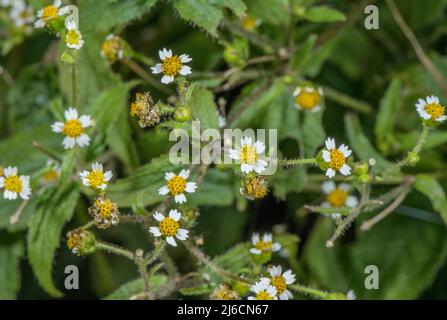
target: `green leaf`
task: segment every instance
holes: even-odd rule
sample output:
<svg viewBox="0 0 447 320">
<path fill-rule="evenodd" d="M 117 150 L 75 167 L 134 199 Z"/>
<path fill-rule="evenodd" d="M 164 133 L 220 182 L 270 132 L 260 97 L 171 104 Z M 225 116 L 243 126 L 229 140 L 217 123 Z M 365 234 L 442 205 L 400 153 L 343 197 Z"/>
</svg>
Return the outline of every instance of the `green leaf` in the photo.
<svg viewBox="0 0 447 320">
<path fill-rule="evenodd" d="M 362 130 L 358 117 L 352 114 L 347 114 L 345 117 L 345 121 L 346 131 L 349 141 L 349 145 L 354 151 L 359 158 L 367 162 L 370 158 L 374 158 L 376 161 L 376 165 L 374 168 L 374 170 L 380 171 L 392 165 L 392 163 L 381 156 L 374 148 Z"/>
<path fill-rule="evenodd" d="M 182 0 L 172 0 L 173 4 L 175 8 L 183 19 L 191 21 L 198 26 L 204 29 L 208 32 L 213 36 L 217 36 L 217 28 L 220 22 L 223 17 L 222 11 L 215 7 L 205 0 L 190 0 L 186 1 Z"/>
<path fill-rule="evenodd" d="M 221 7 L 225 7 L 229 9 L 235 13 L 238 17 L 243 17 L 247 8 L 245 4 L 242 0 L 209 0 L 209 3 L 216 6 Z"/>
<path fill-rule="evenodd" d="M 70 220 L 73 214 L 79 195 L 77 184 L 73 183 L 65 189 L 55 188 L 47 189 L 41 197 L 41 200 L 30 220 L 27 244 L 28 242 L 28 258 L 35 275 L 41 286 L 46 292 L 55 297 L 61 297 L 63 294 L 54 285 L 52 278 L 52 269 L 55 251 L 60 245 L 62 228 L 66 222 Z"/>
<path fill-rule="evenodd" d="M 332 8 L 325 6 L 315 6 L 306 10 L 303 16 L 306 19 L 312 22 L 318 22 L 316 23 L 325 22 L 330 22 L 345 21 L 346 19 L 345 15 L 341 12 Z"/>
<path fill-rule="evenodd" d="M 308 37 L 304 43 L 299 46 L 295 51 L 292 58 L 292 64 L 295 69 L 300 70 L 301 67 L 310 59 L 312 50 L 314 46 L 317 39 L 317 35 L 313 34 L 309 36 Z"/>
<path fill-rule="evenodd" d="M 317 149 L 323 144 L 326 137 L 326 134 L 323 128 L 322 119 L 322 112 L 318 112 L 314 113 L 310 112 L 304 112 L 303 116 L 302 131 L 305 153 L 305 157 L 315 157 Z"/>
<path fill-rule="evenodd" d="M 400 100 L 400 95 L 401 85 L 399 79 L 393 79 L 388 88 L 384 96 L 381 100 L 378 114 L 376 119 L 374 131 L 376 136 L 378 146 L 380 150 L 386 153 L 389 149 L 390 145 L 393 141 L 393 132 L 395 120 L 395 116 L 397 107 Z"/>
<path fill-rule="evenodd" d="M 207 89 L 195 86 L 192 91 L 190 100 L 189 104 L 191 105 L 193 115 L 196 120 L 200 121 L 200 125 L 201 129 L 206 129 L 211 128 L 218 129 L 219 127 L 218 122 L 217 107 L 214 101 L 214 97 L 212 93 Z"/>
<path fill-rule="evenodd" d="M 124 284 L 112 293 L 103 299 L 110 300 L 128 300 L 133 296 L 144 291 L 144 284 L 142 279 L 138 278 L 128 282 Z M 157 274 L 150 277 L 149 284 L 152 292 L 158 292 L 161 288 L 168 280 L 167 276 L 161 274 Z"/>
<path fill-rule="evenodd" d="M 289 5 L 289 0 L 261 0 L 263 1 L 255 0 L 244 0 L 248 8 L 248 14 L 252 16 L 260 18 L 264 22 L 266 22 L 275 25 L 283 25 L 289 21 L 290 14 Z"/>
<path fill-rule="evenodd" d="M 213 291 L 213 287 L 207 284 L 202 284 L 204 285 L 201 285 L 193 287 L 188 287 L 180 288 L 179 291 L 182 295 L 187 296 L 198 296 L 208 294 L 212 292 Z"/>
<path fill-rule="evenodd" d="M 0 235 L 0 300 L 15 299 L 20 287 L 21 274 L 20 265 L 20 260 L 23 255 L 23 240 L 20 234 L 9 234 L 5 232 L 1 232 Z"/>
<path fill-rule="evenodd" d="M 440 212 L 441 217 L 447 226 L 447 200 L 445 192 L 442 187 L 436 179 L 428 175 L 422 174 L 416 175 L 416 180 L 414 184 L 415 188 L 420 192 L 429 198 L 435 211 Z"/>
<path fill-rule="evenodd" d="M 227 172 L 223 172 L 215 169 L 208 169 L 203 182 L 199 185 L 195 193 L 188 195 L 187 196 L 189 204 L 196 205 L 229 206 L 234 202 L 234 193 L 232 187 L 232 182 Z"/>
<path fill-rule="evenodd" d="M 79 2 L 80 20 L 80 28 L 84 34 L 92 32 L 99 33 L 110 30 L 112 28 L 139 18 L 150 11 L 150 10 L 157 1 L 158 0 L 103 0 L 99 1 L 93 0 L 84 0 Z M 98 13 L 102 16 L 98 20 Z"/>
</svg>

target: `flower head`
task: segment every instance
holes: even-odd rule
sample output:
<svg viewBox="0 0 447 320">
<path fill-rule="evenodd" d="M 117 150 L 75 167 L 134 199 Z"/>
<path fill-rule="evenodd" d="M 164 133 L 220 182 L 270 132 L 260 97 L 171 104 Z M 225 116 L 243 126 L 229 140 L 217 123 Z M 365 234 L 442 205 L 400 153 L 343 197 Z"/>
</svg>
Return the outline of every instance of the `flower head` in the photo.
<svg viewBox="0 0 447 320">
<path fill-rule="evenodd" d="M 288 300 L 293 298 L 293 294 L 288 290 L 287 291 L 287 286 L 295 282 L 295 276 L 290 269 L 283 273 L 281 266 L 273 266 L 268 269 L 271 278 L 266 280 L 270 280 L 271 285 L 275 287 L 280 300 Z"/>
<path fill-rule="evenodd" d="M 297 87 L 294 92 L 295 102 L 295 107 L 300 110 L 309 110 L 313 112 L 317 112 L 321 110 L 321 102 L 323 94 L 322 88 L 306 87 Z"/>
<path fill-rule="evenodd" d="M 348 158 L 352 152 L 347 146 L 343 144 L 338 148 L 336 148 L 335 141 L 333 138 L 327 138 L 325 145 L 326 148 L 322 150 L 321 154 L 323 159 L 325 163 L 326 171 L 326 175 L 330 178 L 334 177 L 337 171 L 346 176 L 351 174 L 351 167 L 346 163 Z"/>
<path fill-rule="evenodd" d="M 258 233 L 254 233 L 252 236 L 251 240 L 254 247 L 250 249 L 251 254 L 259 255 L 264 252 L 275 252 L 280 251 L 281 247 L 280 243 L 277 242 L 273 243 L 272 239 L 272 235 L 271 233 L 267 233 L 262 236 L 262 239 Z"/>
<path fill-rule="evenodd" d="M 15 2 L 14 2 L 11 8 L 9 15 L 10 18 L 14 23 L 16 27 L 20 28 L 24 27 L 28 25 L 34 21 L 34 17 L 33 10 L 31 6 L 27 6 L 25 2 L 21 1 L 17 1 Z"/>
<path fill-rule="evenodd" d="M 158 212 L 155 212 L 154 217 L 158 222 L 158 227 L 150 227 L 149 231 L 156 237 L 163 237 L 166 239 L 167 243 L 173 246 L 177 246 L 175 239 L 176 238 L 183 241 L 187 239 L 189 231 L 181 228 L 179 223 L 182 214 L 176 210 L 171 210 L 168 217 L 166 217 L 162 214 Z"/>
<path fill-rule="evenodd" d="M 37 16 L 39 19 L 35 22 L 34 27 L 37 28 L 41 28 L 45 27 L 48 23 L 67 13 L 67 7 L 61 8 L 61 1 L 59 0 L 55 0 L 53 4 L 45 7 L 37 12 Z"/>
<path fill-rule="evenodd" d="M 74 148 L 77 143 L 81 147 L 89 146 L 90 140 L 89 136 L 85 133 L 85 129 L 90 126 L 91 126 L 93 122 L 90 116 L 84 115 L 78 118 L 78 114 L 77 110 L 73 108 L 70 108 L 64 112 L 66 122 L 55 122 L 52 126 L 52 130 L 57 133 L 61 133 L 66 136 L 63 141 L 63 145 L 65 149 L 70 149 Z"/>
<path fill-rule="evenodd" d="M 255 31 L 258 26 L 260 26 L 261 22 L 261 20 L 257 18 L 252 16 L 247 15 L 243 17 L 240 22 L 242 28 L 247 31 L 251 32 Z"/>
<path fill-rule="evenodd" d="M 223 283 L 222 283 L 211 293 L 210 298 L 212 300 L 240 300 L 240 298 L 236 292 L 230 288 L 227 284 Z"/>
<path fill-rule="evenodd" d="M 131 104 L 131 108 L 130 115 L 138 118 L 138 122 L 141 128 L 148 127 L 152 127 L 156 125 L 160 122 L 161 113 L 159 108 L 157 104 L 155 104 L 149 92 L 147 92 L 142 94 L 137 92 L 136 96 L 136 100 Z"/>
<path fill-rule="evenodd" d="M 268 187 L 267 182 L 263 177 L 259 176 L 248 176 L 243 178 L 242 182 L 242 186 L 240 189 L 240 193 L 250 200 L 254 200 L 263 198 L 267 195 L 268 191 Z"/>
<path fill-rule="evenodd" d="M 3 170 L 3 176 L 0 176 L 0 189 L 4 188 L 4 198 L 10 200 L 15 200 L 19 196 L 24 200 L 28 200 L 31 194 L 30 180 L 29 176 L 18 175 L 18 171 L 17 167 L 13 167 L 9 166 Z"/>
<path fill-rule="evenodd" d="M 425 100 L 423 99 L 418 99 L 418 102 L 416 104 L 416 109 L 419 114 L 421 118 L 427 121 L 431 121 L 434 123 L 438 122 L 439 123 L 445 121 L 447 118 L 445 107 L 441 105 L 438 97 L 431 95 L 433 96 L 427 96 Z"/>
<path fill-rule="evenodd" d="M 107 198 L 99 197 L 95 199 L 93 206 L 88 209 L 88 212 L 95 222 L 95 224 L 98 228 L 103 229 L 109 228 L 110 226 L 115 225 L 119 223 L 119 214 L 118 205 Z"/>
<path fill-rule="evenodd" d="M 80 32 L 78 28 L 73 20 L 70 20 L 67 24 L 67 32 L 64 40 L 68 48 L 79 50 L 83 47 L 84 41 Z"/>
<path fill-rule="evenodd" d="M 275 287 L 271 284 L 270 279 L 266 278 L 262 278 L 261 280 L 257 282 L 252 286 L 251 287 L 251 291 L 256 295 L 254 296 L 249 296 L 248 299 L 251 300 L 278 300 L 277 295 L 278 293 Z"/>
<path fill-rule="evenodd" d="M 189 177 L 189 170 L 181 170 L 181 172 L 177 175 L 172 172 L 165 173 L 165 179 L 168 183 L 157 191 L 161 195 L 165 195 L 169 194 L 174 197 L 175 202 L 179 203 L 183 203 L 187 201 L 186 199 L 185 192 L 192 193 L 196 191 L 197 186 L 195 182 L 188 182 L 187 180 Z"/>
<path fill-rule="evenodd" d="M 95 241 L 96 243 L 95 237 L 93 233 L 87 230 L 83 229 L 77 229 L 67 233 L 67 242 L 66 242 L 68 249 L 72 251 L 72 253 L 80 256 L 88 254 L 95 250 Z"/>
<path fill-rule="evenodd" d="M 91 165 L 92 171 L 85 171 L 85 170 L 80 173 L 80 177 L 84 185 L 92 188 L 98 190 L 105 190 L 107 186 L 113 175 L 111 171 L 104 172 L 102 164 L 96 162 Z"/>
<path fill-rule="evenodd" d="M 323 207 L 339 208 L 348 207 L 352 208 L 357 206 L 359 200 L 354 196 L 349 194 L 351 188 L 350 184 L 342 183 L 337 186 L 333 181 L 327 181 L 322 184 L 322 190 L 326 195 L 326 200 L 322 204 Z M 334 218 L 340 217 L 340 214 L 335 213 L 331 216 Z"/>
<path fill-rule="evenodd" d="M 50 184 L 55 183 L 59 178 L 61 170 L 59 163 L 56 162 L 52 160 L 48 160 L 47 163 L 47 167 L 45 172 L 42 178 L 42 182 L 47 185 Z"/>
<path fill-rule="evenodd" d="M 163 49 L 159 51 L 159 56 L 163 63 L 159 63 L 152 67 L 151 68 L 153 74 L 163 73 L 163 76 L 161 80 L 162 83 L 167 84 L 173 82 L 175 77 L 179 74 L 185 76 L 191 74 L 191 67 L 184 65 L 192 60 L 187 54 L 183 54 L 179 56 L 173 55 L 171 50 Z"/>
<path fill-rule="evenodd" d="M 259 140 L 252 144 L 252 139 L 249 137 L 242 137 L 240 144 L 236 149 L 229 149 L 229 157 L 240 162 L 241 164 L 241 171 L 247 174 L 253 171 L 260 174 L 264 171 L 268 164 L 266 160 L 264 160 L 263 154 L 265 150 L 265 144 Z"/>
<path fill-rule="evenodd" d="M 124 58 L 125 51 L 126 45 L 125 41 L 120 37 L 116 35 L 112 34 L 110 34 L 102 44 L 101 47 L 101 54 L 109 63 L 113 63 Z"/>
</svg>

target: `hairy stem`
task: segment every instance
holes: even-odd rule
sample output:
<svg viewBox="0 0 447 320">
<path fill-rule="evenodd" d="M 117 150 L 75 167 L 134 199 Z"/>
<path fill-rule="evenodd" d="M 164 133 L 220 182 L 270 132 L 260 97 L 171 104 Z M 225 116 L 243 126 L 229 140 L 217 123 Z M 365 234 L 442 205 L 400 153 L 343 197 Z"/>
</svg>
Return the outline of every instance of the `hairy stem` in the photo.
<svg viewBox="0 0 447 320">
<path fill-rule="evenodd" d="M 107 252 L 122 256 L 127 258 L 131 260 L 134 260 L 134 253 L 129 250 L 107 243 L 101 241 L 97 241 L 95 245 L 96 249 L 103 250 Z"/>
</svg>

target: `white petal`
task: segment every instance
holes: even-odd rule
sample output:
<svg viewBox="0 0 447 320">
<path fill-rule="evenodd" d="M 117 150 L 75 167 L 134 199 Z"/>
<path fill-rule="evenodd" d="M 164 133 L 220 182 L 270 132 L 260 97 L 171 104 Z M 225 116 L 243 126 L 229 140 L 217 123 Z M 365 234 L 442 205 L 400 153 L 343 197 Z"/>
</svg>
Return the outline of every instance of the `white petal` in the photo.
<svg viewBox="0 0 447 320">
<path fill-rule="evenodd" d="M 285 280 L 287 285 L 289 285 L 293 283 L 294 281 L 295 283 L 295 276 L 292 272 L 291 270 L 286 270 L 288 271 L 284 272 L 283 276 Z"/>
<path fill-rule="evenodd" d="M 270 233 L 265 233 L 262 238 L 263 240 L 263 242 L 271 242 L 272 240 L 272 234 Z"/>
<path fill-rule="evenodd" d="M 4 169 L 4 173 L 3 173 L 5 177 L 13 176 L 17 175 L 18 170 L 17 167 L 16 167 L 9 166 Z"/>
<path fill-rule="evenodd" d="M 80 173 L 80 177 L 81 179 L 85 179 L 87 177 L 89 173 L 89 172 L 85 170 Z"/>
<path fill-rule="evenodd" d="M 262 154 L 265 150 L 265 144 L 263 142 L 259 141 L 257 141 L 256 143 L 255 141 L 254 147 L 256 148 L 256 152 L 259 154 Z"/>
<path fill-rule="evenodd" d="M 166 186 L 162 186 L 164 187 L 159 188 L 158 193 L 160 195 L 165 195 L 169 193 L 169 188 Z"/>
<path fill-rule="evenodd" d="M 254 245 L 255 245 L 259 242 L 260 238 L 258 233 L 253 233 L 252 238 L 251 236 L 251 240 L 253 244 Z"/>
<path fill-rule="evenodd" d="M 76 109 L 69 107 L 64 113 L 66 120 L 73 120 L 78 118 L 78 113 Z"/>
<path fill-rule="evenodd" d="M 253 255 L 254 254 L 258 255 L 262 253 L 262 251 L 258 249 L 254 248 L 251 248 L 250 251 Z"/>
<path fill-rule="evenodd" d="M 160 237 L 161 235 L 161 233 L 158 227 L 150 227 L 149 229 L 150 233 L 151 233 L 156 237 Z"/>
<path fill-rule="evenodd" d="M 170 76 L 164 75 L 161 80 L 162 83 L 167 84 L 172 83 L 174 81 L 174 77 L 172 76 Z"/>
<path fill-rule="evenodd" d="M 279 299 L 282 300 L 289 300 L 293 298 L 293 294 L 288 290 L 286 290 L 281 294 L 279 295 Z"/>
<path fill-rule="evenodd" d="M 185 187 L 185 191 L 189 193 L 194 193 L 196 191 L 197 185 L 195 182 L 188 182 Z"/>
<path fill-rule="evenodd" d="M 422 109 L 419 113 L 420 117 L 424 119 L 425 120 L 429 120 L 431 117 L 431 115 L 426 112 L 425 109 L 423 111 Z"/>
<path fill-rule="evenodd" d="M 85 147 L 89 145 L 90 144 L 90 140 L 89 136 L 84 133 L 85 134 L 82 134 L 78 137 L 76 139 L 77 144 L 81 147 Z"/>
<path fill-rule="evenodd" d="M 166 239 L 167 243 L 175 247 L 177 246 L 177 244 L 174 238 L 175 237 L 170 236 L 168 237 L 166 237 Z"/>
<path fill-rule="evenodd" d="M 345 175 L 350 175 L 351 173 L 351 168 L 346 164 L 344 164 L 340 169 L 339 171 L 344 175 L 347 176 Z"/>
<path fill-rule="evenodd" d="M 74 148 L 74 147 L 76 143 L 76 139 L 71 137 L 65 137 L 62 143 L 65 149 L 70 149 Z"/>
<path fill-rule="evenodd" d="M 189 177 L 190 171 L 188 170 L 183 169 L 179 174 L 179 176 L 185 179 L 188 179 Z"/>
<path fill-rule="evenodd" d="M 346 158 L 350 156 L 352 152 L 346 145 L 342 144 L 339 148 L 339 150 L 344 156 Z"/>
<path fill-rule="evenodd" d="M 277 243 L 273 243 L 272 246 L 272 252 L 276 252 L 282 249 L 280 248 L 282 247 L 280 243 L 276 242 Z"/>
<path fill-rule="evenodd" d="M 282 271 L 282 270 L 281 266 L 274 266 L 269 269 L 269 274 L 270 272 L 271 277 L 276 277 L 281 275 Z"/>
<path fill-rule="evenodd" d="M 241 171 L 244 173 L 251 173 L 249 172 L 253 171 L 254 167 L 254 165 L 246 164 L 241 164 Z"/>
<path fill-rule="evenodd" d="M 153 74 L 158 74 L 162 72 L 163 70 L 162 64 L 160 63 L 156 64 L 155 66 L 151 67 L 151 70 Z"/>
<path fill-rule="evenodd" d="M 110 171 L 106 171 L 108 172 L 105 172 L 104 176 L 104 180 L 106 181 L 110 181 L 113 176 L 112 172 Z"/>
<path fill-rule="evenodd" d="M 179 57 L 182 63 L 187 63 L 193 60 L 191 59 L 193 58 L 188 57 L 190 56 L 186 54 L 181 54 L 183 55 L 179 55 L 181 56 Z"/>
<path fill-rule="evenodd" d="M 358 204 L 358 199 L 354 196 L 351 195 L 347 197 L 346 202 L 346 206 L 348 207 L 352 207 L 352 208 L 357 206 Z"/>
<path fill-rule="evenodd" d="M 191 68 L 192 67 L 186 66 L 182 66 L 180 70 L 179 69 L 179 74 L 180 74 L 184 76 L 188 75 L 192 73 Z"/>
<path fill-rule="evenodd" d="M 103 169 L 103 165 L 97 162 L 96 162 L 92 164 L 92 167 L 91 165 L 92 170 L 97 171 L 101 171 L 102 173 Z"/>
<path fill-rule="evenodd" d="M 55 0 L 53 3 L 53 5 L 57 8 L 59 8 L 61 5 L 61 0 Z"/>
<path fill-rule="evenodd" d="M 446 120 L 447 118 L 447 116 L 446 115 L 442 115 L 437 118 L 436 119 L 437 122 L 442 122 Z"/>
<path fill-rule="evenodd" d="M 233 149 L 229 149 L 229 156 L 231 159 L 238 160 L 239 158 L 239 152 L 237 150 Z"/>
<path fill-rule="evenodd" d="M 82 115 L 79 119 L 80 122 L 82 127 L 85 128 L 89 127 L 92 123 L 91 117 L 88 115 Z"/>
<path fill-rule="evenodd" d="M 181 213 L 176 210 L 171 210 L 169 213 L 169 217 L 175 221 L 179 221 L 181 217 Z"/>
<path fill-rule="evenodd" d="M 426 100 L 428 103 L 429 104 L 433 103 L 434 102 L 433 97 L 434 96 L 428 96 L 427 95 Z"/>
<path fill-rule="evenodd" d="M 345 183 L 340 183 L 338 187 L 342 190 L 348 192 L 351 190 L 351 186 L 349 184 Z"/>
<path fill-rule="evenodd" d="M 174 199 L 176 203 L 185 203 L 187 201 L 185 196 L 182 192 L 181 194 L 175 195 Z"/>
<path fill-rule="evenodd" d="M 334 169 L 330 168 L 328 168 L 326 172 L 326 176 L 330 178 L 334 177 L 336 172 L 335 171 Z"/>
<path fill-rule="evenodd" d="M 301 87 L 296 87 L 296 89 L 295 89 L 293 94 L 295 97 L 299 95 L 301 91 Z"/>
<path fill-rule="evenodd" d="M 327 150 L 323 150 L 322 153 L 323 160 L 326 162 L 330 162 L 331 160 L 331 156 L 329 151 Z"/>
<path fill-rule="evenodd" d="M 165 173 L 165 180 L 169 181 L 170 180 L 174 177 L 177 176 L 172 172 L 169 172 Z"/>
<path fill-rule="evenodd" d="M 166 57 L 166 52 L 167 52 L 165 48 L 161 49 L 163 50 L 159 50 L 159 56 L 161 60 L 164 60 Z"/>
<path fill-rule="evenodd" d="M 107 188 L 107 184 L 103 183 L 97 187 L 99 188 L 97 189 L 104 190 Z"/>
<path fill-rule="evenodd" d="M 41 28 L 45 27 L 45 21 L 43 19 L 39 19 L 34 23 L 34 27 L 37 28 Z"/>
<path fill-rule="evenodd" d="M 5 179 L 4 177 L 0 177 L 0 188 L 3 188 L 4 187 L 4 183 Z"/>
<path fill-rule="evenodd" d="M 17 199 L 17 193 L 12 191 L 5 190 L 4 193 L 4 198 L 9 200 L 13 200 Z"/>
<path fill-rule="evenodd" d="M 189 231 L 185 229 L 178 229 L 178 230 L 176 234 L 176 238 L 180 240 L 185 240 L 189 237 L 188 236 Z"/>
<path fill-rule="evenodd" d="M 267 166 L 267 162 L 263 160 L 261 160 L 261 159 L 257 161 L 254 167 L 254 171 L 259 174 L 260 174 L 264 171 Z"/>
<path fill-rule="evenodd" d="M 329 181 L 325 181 L 322 185 L 322 190 L 325 194 L 329 194 L 330 193 L 337 188 L 334 182 L 330 180 Z"/>
<path fill-rule="evenodd" d="M 332 138 L 328 137 L 325 142 L 325 145 L 328 150 L 336 149 L 335 148 L 335 140 Z"/>
<path fill-rule="evenodd" d="M 315 107 L 311 109 L 312 114 L 313 113 L 316 113 L 320 111 L 322 110 L 320 109 L 322 109 L 320 105 L 316 105 Z"/>
<path fill-rule="evenodd" d="M 55 132 L 59 133 L 63 131 L 64 126 L 65 126 L 63 122 L 54 122 L 56 123 L 52 124 L 51 128 L 53 132 Z"/>
</svg>

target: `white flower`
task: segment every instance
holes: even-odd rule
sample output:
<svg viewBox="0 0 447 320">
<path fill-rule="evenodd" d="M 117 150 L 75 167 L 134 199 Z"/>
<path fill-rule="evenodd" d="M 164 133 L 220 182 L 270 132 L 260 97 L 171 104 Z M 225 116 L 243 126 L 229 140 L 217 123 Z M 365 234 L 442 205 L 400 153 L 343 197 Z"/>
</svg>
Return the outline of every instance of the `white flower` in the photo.
<svg viewBox="0 0 447 320">
<path fill-rule="evenodd" d="M 80 177 L 84 185 L 99 190 L 105 190 L 109 182 L 113 176 L 112 172 L 108 171 L 104 173 L 103 166 L 102 164 L 96 162 L 91 165 L 92 171 L 85 171 L 85 170 L 80 173 Z"/>
<path fill-rule="evenodd" d="M 64 39 L 66 44 L 69 48 L 78 50 L 82 48 L 84 41 L 80 32 L 78 29 L 74 20 L 70 20 L 67 24 L 67 32 Z"/>
<path fill-rule="evenodd" d="M 13 0 L 0 0 L 0 6 L 3 7 L 9 7 L 13 2 Z"/>
<path fill-rule="evenodd" d="M 295 98 L 294 103 L 295 101 L 295 107 L 300 110 L 309 110 L 312 112 L 317 112 L 321 110 L 321 99 L 323 95 L 323 91 L 322 88 L 306 87 L 297 87 L 293 94 Z"/>
<path fill-rule="evenodd" d="M 192 60 L 187 54 L 183 54 L 179 56 L 175 55 L 173 56 L 171 50 L 163 49 L 159 51 L 159 56 L 163 63 L 159 63 L 152 67 L 151 68 L 153 74 L 163 73 L 163 78 L 162 76 L 161 83 L 168 84 L 174 81 L 175 76 L 179 74 L 185 76 L 191 74 L 191 67 L 184 65 Z"/>
<path fill-rule="evenodd" d="M 358 206 L 358 201 L 357 197 L 349 194 L 352 188 L 349 184 L 342 183 L 337 186 L 333 181 L 325 181 L 322 185 L 322 190 L 325 195 L 326 193 L 326 200 L 322 203 L 322 207 L 340 208 L 347 207 L 352 208 Z M 341 213 L 333 213 L 331 218 L 337 219 L 341 218 Z"/>
<path fill-rule="evenodd" d="M 18 171 L 17 167 L 13 167 L 9 166 L 4 169 L 2 178 L 0 176 L 0 189 L 4 187 L 4 198 L 10 200 L 16 200 L 18 195 L 24 200 L 29 200 L 31 193 L 30 180 L 30 176 L 18 176 Z"/>
<path fill-rule="evenodd" d="M 267 233 L 263 235 L 262 239 L 261 239 L 259 234 L 255 232 L 252 236 L 251 240 L 254 247 L 249 250 L 253 254 L 259 255 L 264 252 L 276 252 L 280 250 L 281 250 L 281 245 L 277 242 L 273 243 L 272 240 L 272 235 L 271 233 Z"/>
<path fill-rule="evenodd" d="M 59 179 L 61 171 L 61 168 L 59 163 L 51 159 L 49 159 L 46 164 L 45 174 L 43 175 L 42 179 L 44 184 L 50 184 L 54 183 Z"/>
<path fill-rule="evenodd" d="M 177 246 L 175 239 L 176 238 L 183 241 L 187 239 L 189 231 L 185 229 L 180 228 L 179 220 L 181 219 L 181 213 L 176 210 L 171 210 L 168 217 L 166 217 L 162 214 L 156 211 L 153 216 L 159 222 L 158 227 L 150 227 L 149 231 L 156 237 L 165 237 L 167 243 L 173 246 Z"/>
<path fill-rule="evenodd" d="M 264 171 L 268 164 L 266 160 L 264 160 L 263 154 L 265 150 L 265 144 L 260 141 L 256 141 L 253 145 L 251 137 L 243 137 L 237 149 L 229 149 L 229 157 L 240 162 L 241 164 L 241 171 L 248 174 L 253 171 L 260 174 Z"/>
<path fill-rule="evenodd" d="M 31 23 L 34 21 L 33 9 L 29 6 L 27 6 L 25 2 L 21 1 L 18 1 L 13 3 L 12 7 L 9 14 L 10 19 L 14 22 L 15 26 L 19 28 Z"/>
<path fill-rule="evenodd" d="M 281 266 L 273 266 L 267 270 L 271 276 L 270 283 L 275 287 L 278 296 L 280 300 L 288 300 L 293 298 L 293 294 L 288 290 L 287 291 L 287 286 L 295 282 L 295 276 L 290 269 L 283 273 Z"/>
<path fill-rule="evenodd" d="M 431 120 L 439 122 L 444 122 L 447 118 L 445 111 L 445 107 L 441 105 L 438 97 L 431 95 L 433 96 L 427 96 L 425 100 L 423 99 L 418 99 L 418 102 L 416 104 L 416 109 L 422 119 L 427 120 Z"/>
<path fill-rule="evenodd" d="M 346 164 L 346 159 L 350 156 L 352 152 L 347 146 L 343 144 L 338 148 L 336 148 L 335 141 L 333 138 L 327 138 L 325 143 L 326 149 L 323 149 L 322 154 L 323 160 L 328 164 L 328 168 L 326 172 L 326 176 L 330 178 L 335 177 L 336 171 L 340 171 L 341 174 L 346 176 L 351 174 L 351 170 L 350 166 Z"/>
<path fill-rule="evenodd" d="M 186 199 L 185 192 L 192 193 L 196 191 L 197 186 L 195 182 L 186 182 L 189 177 L 189 170 L 182 170 L 177 176 L 172 172 L 165 173 L 165 179 L 168 183 L 157 191 L 161 195 L 167 195 L 168 193 L 173 196 L 176 203 L 183 203 L 187 201 Z"/>
<path fill-rule="evenodd" d="M 93 124 L 90 116 L 84 115 L 78 118 L 78 114 L 77 110 L 73 108 L 70 108 L 64 112 L 66 122 L 55 122 L 52 126 L 52 130 L 58 133 L 62 133 L 66 136 L 63 141 L 63 145 L 65 149 L 70 149 L 74 148 L 77 143 L 81 147 L 89 146 L 90 140 L 89 136 L 85 133 L 85 129 Z"/>
<path fill-rule="evenodd" d="M 251 300 L 277 300 L 277 292 L 276 288 L 272 285 L 271 284 L 269 279 L 267 278 L 262 278 L 262 279 L 251 286 L 251 291 L 256 294 L 254 295 L 256 296 L 249 296 L 248 299 Z"/>
<path fill-rule="evenodd" d="M 61 4 L 61 0 L 55 0 L 53 4 L 45 7 L 37 12 L 37 16 L 39 19 L 35 22 L 34 27 L 37 28 L 42 28 L 46 26 L 48 22 L 49 22 L 67 13 L 68 11 L 67 7 L 61 8 L 60 9 Z"/>
</svg>

